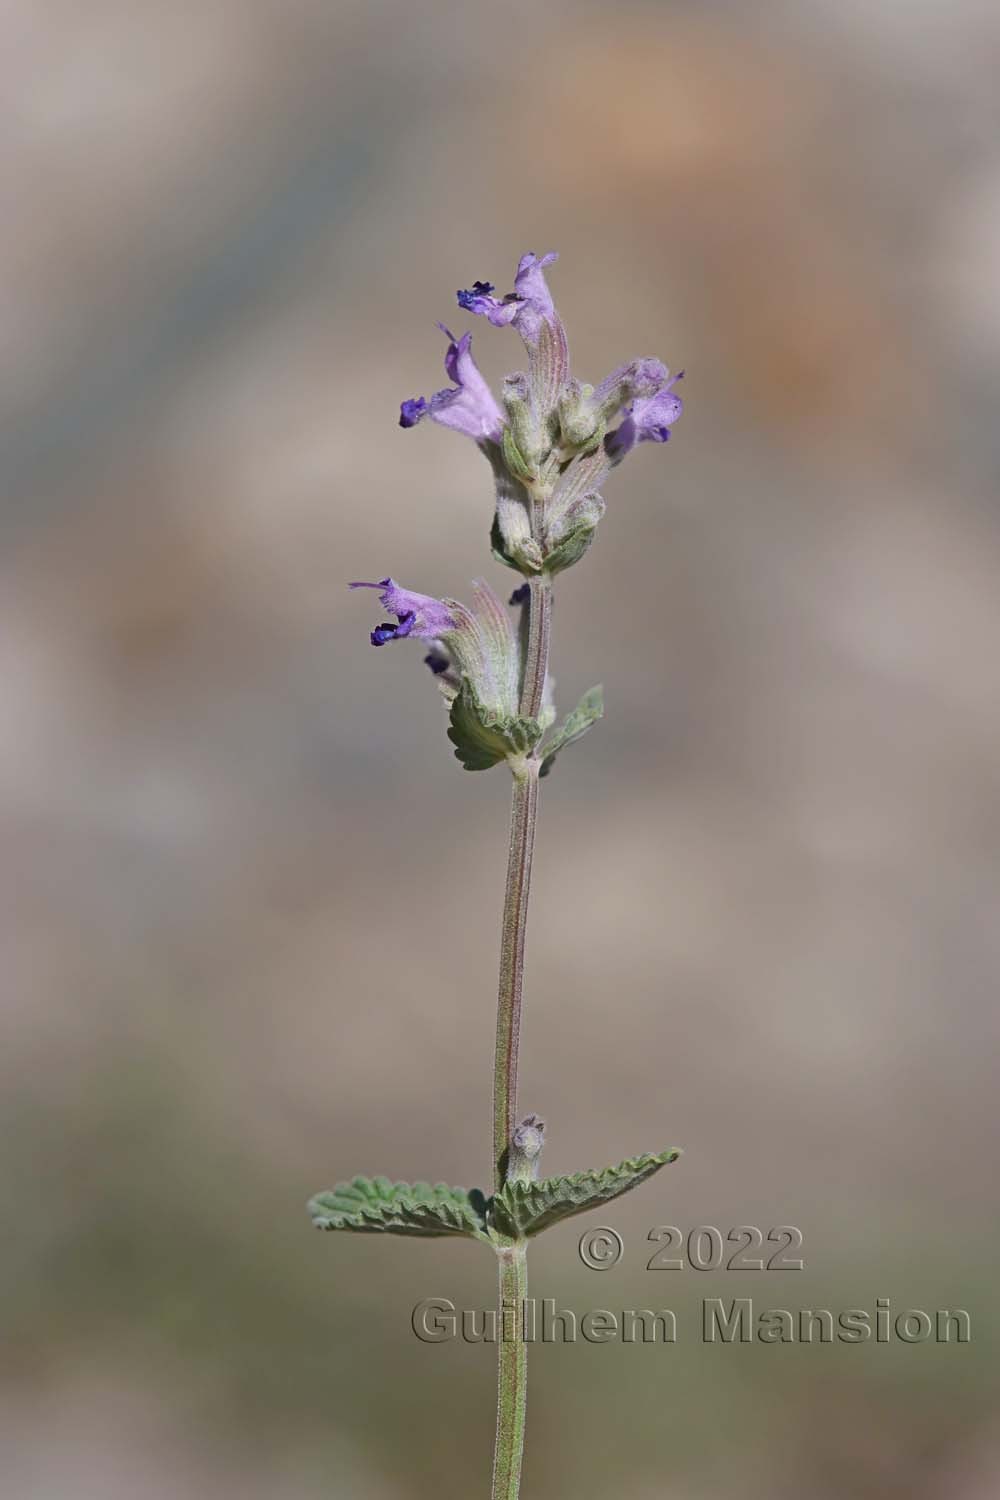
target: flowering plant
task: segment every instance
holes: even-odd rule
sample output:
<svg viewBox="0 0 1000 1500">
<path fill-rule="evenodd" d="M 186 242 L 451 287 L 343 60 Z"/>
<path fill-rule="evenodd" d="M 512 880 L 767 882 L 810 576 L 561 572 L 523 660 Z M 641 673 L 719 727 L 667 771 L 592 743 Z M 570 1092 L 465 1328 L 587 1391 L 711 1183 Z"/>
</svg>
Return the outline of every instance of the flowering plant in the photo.
<svg viewBox="0 0 1000 1500">
<path fill-rule="evenodd" d="M 454 753 L 468 771 L 507 763 L 513 780 L 509 854 L 503 913 L 493 1091 L 493 1192 L 357 1177 L 311 1199 L 310 1212 L 319 1229 L 426 1236 L 460 1235 L 486 1243 L 498 1254 L 500 1306 L 519 1308 L 527 1294 L 526 1252 L 529 1239 L 559 1220 L 616 1198 L 680 1155 L 675 1149 L 634 1157 L 602 1171 L 549 1178 L 539 1176 L 545 1125 L 535 1114 L 518 1120 L 517 1087 L 524 946 L 539 787 L 562 750 L 585 734 L 604 713 L 601 687 L 592 688 L 557 728 L 549 666 L 553 579 L 584 557 L 606 508 L 599 486 L 641 441 L 665 443 L 683 407 L 672 376 L 658 359 L 641 357 L 621 366 L 595 387 L 570 376 L 566 334 L 547 285 L 545 271 L 557 256 L 526 254 L 519 263 L 511 293 L 497 298 L 493 284 L 479 281 L 457 294 L 459 307 L 498 327 L 513 326 L 525 344 L 528 370 L 507 376 L 499 403 L 474 361 L 468 331 L 457 338 L 446 328 L 445 372 L 452 384 L 429 396 L 402 401 L 399 424 L 409 429 L 427 418 L 473 439 L 491 466 L 494 481 L 493 556 L 523 578 L 506 606 L 483 579 L 472 584 L 472 605 L 413 592 L 390 577 L 349 586 L 377 590 L 384 613 L 396 617 L 370 631 L 373 646 L 413 638 L 426 643 L 425 659 L 446 701 Z M 525 1419 L 526 1350 L 519 1318 L 513 1318 L 515 1338 L 499 1342 L 498 1405 L 492 1500 L 515 1500 L 519 1493 Z"/>
</svg>

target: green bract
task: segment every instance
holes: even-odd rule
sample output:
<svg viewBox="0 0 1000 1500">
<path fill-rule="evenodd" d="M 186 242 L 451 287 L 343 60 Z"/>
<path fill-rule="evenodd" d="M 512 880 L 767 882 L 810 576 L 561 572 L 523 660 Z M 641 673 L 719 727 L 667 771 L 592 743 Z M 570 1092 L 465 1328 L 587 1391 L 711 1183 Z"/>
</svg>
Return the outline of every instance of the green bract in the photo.
<svg viewBox="0 0 1000 1500">
<path fill-rule="evenodd" d="M 455 754 L 467 771 L 487 769 L 509 757 L 520 757 L 530 752 L 541 737 L 543 729 L 539 721 L 520 717 L 504 717 L 487 710 L 478 700 L 470 684 L 466 681 L 452 702 L 448 735 L 455 748 Z"/>
</svg>

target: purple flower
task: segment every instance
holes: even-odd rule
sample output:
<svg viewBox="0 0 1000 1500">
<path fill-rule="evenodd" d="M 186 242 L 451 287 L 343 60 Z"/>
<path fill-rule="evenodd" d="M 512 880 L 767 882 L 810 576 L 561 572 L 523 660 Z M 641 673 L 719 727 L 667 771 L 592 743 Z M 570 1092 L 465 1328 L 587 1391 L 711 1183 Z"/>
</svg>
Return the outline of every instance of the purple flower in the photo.
<svg viewBox="0 0 1000 1500">
<path fill-rule="evenodd" d="M 608 435 L 605 441 L 605 450 L 614 465 L 620 462 L 637 443 L 645 441 L 666 442 L 670 435 L 669 429 L 682 413 L 683 405 L 680 397 L 673 393 L 672 387 L 683 375 L 683 371 L 664 384 L 655 394 L 639 397 L 625 407 L 623 421 L 617 429 Z"/>
<path fill-rule="evenodd" d="M 486 316 L 496 326 L 503 326 L 510 322 L 517 309 L 516 303 L 510 298 L 503 300 L 494 297 L 495 286 L 492 282 L 476 280 L 471 289 L 457 291 L 457 299 L 459 307 L 474 314 Z"/>
<path fill-rule="evenodd" d="M 550 252 L 541 258 L 530 252 L 521 257 L 515 277 L 514 290 L 501 300 L 492 295 L 495 289 L 492 283 L 477 281 L 470 290 L 459 291 L 457 295 L 459 306 L 466 310 L 486 317 L 495 326 L 504 326 L 513 322 L 528 345 L 538 342 L 543 323 L 554 323 L 558 320 L 553 301 L 544 277 L 544 268 L 557 259 L 557 252 Z"/>
<path fill-rule="evenodd" d="M 543 322 L 553 323 L 557 317 L 553 301 L 544 276 L 544 268 L 555 262 L 558 257 L 557 252 L 550 252 L 540 258 L 529 252 L 521 258 L 515 277 L 514 293 L 521 301 L 521 307 L 515 317 L 516 325 L 527 342 L 537 337 L 540 326 Z"/>
<path fill-rule="evenodd" d="M 544 420 L 555 407 L 568 375 L 568 352 L 565 332 L 555 307 L 544 276 L 544 269 L 558 258 L 554 251 L 540 257 L 530 252 L 521 257 L 516 273 L 513 291 L 501 299 L 493 296 L 494 288 L 491 283 L 477 281 L 471 289 L 457 292 L 459 305 L 468 311 L 484 316 L 495 326 L 513 324 L 523 339 L 528 353 L 528 372 L 532 401 L 538 418 Z"/>
<path fill-rule="evenodd" d="M 411 637 L 435 641 L 444 633 L 455 629 L 457 623 L 450 609 L 440 600 L 400 588 L 391 578 L 387 577 L 379 582 L 351 582 L 349 588 L 370 588 L 380 590 L 380 602 L 385 610 L 396 615 L 398 624 L 381 624 L 371 632 L 371 643 L 376 646 L 384 645 L 389 640 Z"/>
<path fill-rule="evenodd" d="M 391 640 L 413 637 L 430 642 L 425 661 L 448 699 L 452 700 L 467 681 L 480 705 L 487 713 L 506 718 L 516 717 L 520 687 L 520 655 L 518 637 L 508 613 L 485 580 L 473 581 L 471 609 L 456 599 L 438 599 L 400 588 L 390 577 L 377 582 L 352 582 L 349 587 L 379 589 L 382 606 L 397 617 L 397 624 L 380 624 L 371 634 L 372 645 L 380 646 Z"/>
<path fill-rule="evenodd" d="M 445 357 L 445 371 L 455 386 L 440 390 L 428 399 L 419 396 L 401 403 L 399 424 L 402 428 L 414 427 L 424 416 L 473 438 L 477 442 L 488 441 L 498 443 L 502 440 L 503 416 L 490 388 L 471 355 L 471 333 L 466 333 L 457 340 L 447 328 L 439 324 L 450 343 Z"/>
<path fill-rule="evenodd" d="M 653 358 L 639 358 L 621 366 L 598 385 L 593 394 L 594 403 L 606 420 L 610 420 L 625 404 L 656 395 L 668 385 L 669 370 L 660 360 Z"/>
</svg>

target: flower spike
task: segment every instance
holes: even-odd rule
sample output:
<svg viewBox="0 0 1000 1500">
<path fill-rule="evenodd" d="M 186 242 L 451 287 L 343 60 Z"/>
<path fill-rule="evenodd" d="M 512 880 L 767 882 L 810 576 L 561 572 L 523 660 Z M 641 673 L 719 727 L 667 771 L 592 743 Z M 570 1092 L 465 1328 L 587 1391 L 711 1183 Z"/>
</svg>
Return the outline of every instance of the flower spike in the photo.
<svg viewBox="0 0 1000 1500">
<path fill-rule="evenodd" d="M 566 334 L 547 283 L 546 270 L 558 259 L 555 252 L 538 255 L 530 251 L 519 260 L 511 292 L 499 296 L 492 281 L 478 280 L 456 294 L 460 307 L 497 327 L 513 326 L 522 338 L 527 352 L 527 371 L 506 376 L 499 402 L 474 361 L 469 332 L 457 337 L 443 324 L 437 324 L 448 341 L 444 364 L 451 384 L 428 397 L 416 396 L 401 403 L 399 424 L 406 429 L 428 418 L 472 438 L 491 464 L 495 483 L 495 512 L 490 542 L 496 559 L 524 576 L 557 573 L 577 563 L 590 546 L 606 506 L 600 490 L 608 474 L 641 442 L 665 443 L 684 406 L 673 388 L 678 380 L 659 359 L 645 355 L 622 364 L 596 386 L 570 374 Z M 396 624 L 378 627 L 378 644 L 410 634 L 416 625 L 405 617 Z"/>
</svg>

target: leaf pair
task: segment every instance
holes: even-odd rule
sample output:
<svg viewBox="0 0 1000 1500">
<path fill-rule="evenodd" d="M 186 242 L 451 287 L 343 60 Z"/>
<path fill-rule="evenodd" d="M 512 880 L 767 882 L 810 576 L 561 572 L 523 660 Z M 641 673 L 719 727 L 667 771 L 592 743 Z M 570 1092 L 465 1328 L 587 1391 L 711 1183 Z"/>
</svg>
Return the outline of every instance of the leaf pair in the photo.
<svg viewBox="0 0 1000 1500">
<path fill-rule="evenodd" d="M 317 1195 L 309 1202 L 309 1212 L 317 1229 L 366 1233 L 384 1232 L 421 1237 L 464 1236 L 496 1244 L 499 1237 L 518 1239 L 533 1236 L 563 1219 L 606 1203 L 639 1185 L 681 1154 L 676 1148 L 657 1154 L 644 1154 L 603 1170 L 525 1182 L 508 1182 L 498 1194 L 488 1200 L 480 1190 L 423 1183 L 393 1183 L 385 1177 L 370 1179 L 360 1176 Z"/>
<path fill-rule="evenodd" d="M 485 711 L 467 681 L 452 701 L 448 736 L 455 747 L 455 754 L 467 770 L 487 769 L 511 755 L 530 753 L 541 737 L 542 727 L 537 721 L 523 718 L 507 719 Z M 587 692 L 543 747 L 540 775 L 544 777 L 550 773 L 559 752 L 582 737 L 604 714 L 603 689 L 598 684 Z"/>
</svg>

